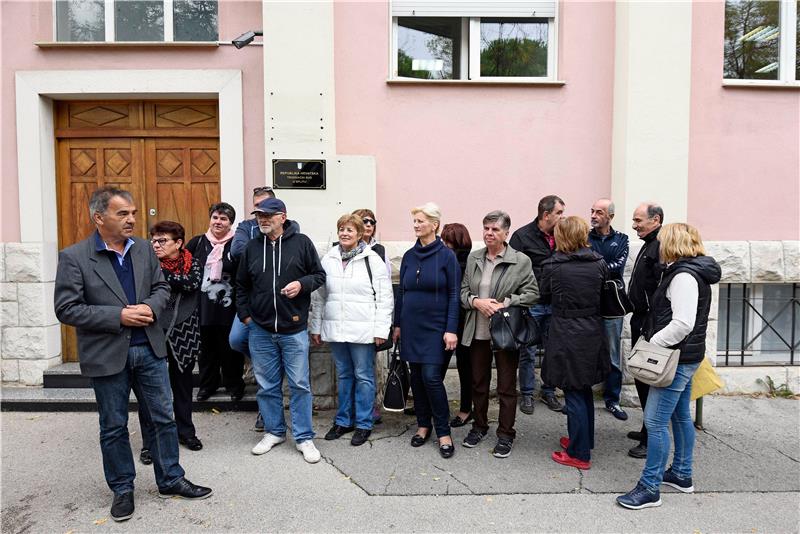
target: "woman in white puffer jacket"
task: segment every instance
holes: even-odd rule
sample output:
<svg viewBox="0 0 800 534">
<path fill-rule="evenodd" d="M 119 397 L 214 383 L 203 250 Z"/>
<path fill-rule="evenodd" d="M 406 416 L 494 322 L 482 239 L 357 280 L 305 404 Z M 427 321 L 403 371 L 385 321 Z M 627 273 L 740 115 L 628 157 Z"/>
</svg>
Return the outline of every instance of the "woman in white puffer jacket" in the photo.
<svg viewBox="0 0 800 534">
<path fill-rule="evenodd" d="M 334 357 L 337 375 L 338 410 L 333 426 L 325 436 L 326 440 L 338 439 L 344 434 L 355 431 L 350 443 L 355 446 L 362 445 L 370 436 L 373 425 L 373 406 L 376 390 L 374 367 L 375 348 L 384 342 L 391 328 L 393 301 L 392 288 L 385 265 L 381 257 L 363 242 L 364 224 L 359 215 L 345 214 L 337 222 L 338 243 L 321 260 L 326 276 L 326 283 L 313 294 L 309 329 L 313 343 L 318 346 L 324 341 L 329 343 Z"/>
</svg>

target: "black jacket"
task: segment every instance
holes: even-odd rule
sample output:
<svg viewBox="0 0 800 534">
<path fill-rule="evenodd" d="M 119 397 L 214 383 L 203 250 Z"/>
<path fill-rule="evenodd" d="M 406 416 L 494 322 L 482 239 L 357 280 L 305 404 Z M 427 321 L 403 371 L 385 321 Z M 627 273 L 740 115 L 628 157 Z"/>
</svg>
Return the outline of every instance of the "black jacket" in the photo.
<svg viewBox="0 0 800 534">
<path fill-rule="evenodd" d="M 644 244 L 637 255 L 631 275 L 629 287 L 629 297 L 634 309 L 634 316 L 642 318 L 646 315 L 650 308 L 650 300 L 658 285 L 664 267 L 659 262 L 659 243 L 657 236 L 660 230 L 660 226 L 642 238 Z"/>
<path fill-rule="evenodd" d="M 710 256 L 700 256 L 693 258 L 685 258 L 677 261 L 668 266 L 658 287 L 652 296 L 651 304 L 652 308 L 647 319 L 647 333 L 646 338 L 650 339 L 654 334 L 667 326 L 672 321 L 672 313 L 671 304 L 666 295 L 669 286 L 672 280 L 678 273 L 687 272 L 694 277 L 698 285 L 698 298 L 697 311 L 694 328 L 681 343 L 673 347 L 681 349 L 679 363 L 686 364 L 701 362 L 704 357 L 707 326 L 711 303 L 711 285 L 719 282 L 721 275 L 721 269 L 718 263 Z"/>
<path fill-rule="evenodd" d="M 542 263 L 554 254 L 550 247 L 545 235 L 540 229 L 538 225 L 538 217 L 530 223 L 520 228 L 514 232 L 509 241 L 509 245 L 516 250 L 525 254 L 530 259 L 537 282 L 541 286 Z"/>
<path fill-rule="evenodd" d="M 284 232 L 279 239 L 273 242 L 265 235 L 251 239 L 246 246 L 239 264 L 236 282 L 237 290 L 237 313 L 242 322 L 249 316 L 258 325 L 270 332 L 285 334 L 293 334 L 306 329 L 311 293 L 325 283 L 325 272 L 321 265 L 316 249 L 309 238 L 295 230 L 296 226 L 287 220 L 284 224 Z M 281 294 L 281 290 L 292 281 L 299 281 L 302 287 L 301 291 L 293 300 Z"/>
<path fill-rule="evenodd" d="M 610 363 L 603 319 L 600 315 L 600 298 L 602 285 L 609 276 L 608 268 L 602 257 L 587 247 L 568 254 L 557 252 L 542 264 L 542 280 L 539 285 L 541 302 L 552 304 L 552 315 L 545 341 L 545 358 L 542 365 L 542 378 L 545 383 L 565 389 L 583 389 L 603 381 L 608 374 Z"/>
</svg>

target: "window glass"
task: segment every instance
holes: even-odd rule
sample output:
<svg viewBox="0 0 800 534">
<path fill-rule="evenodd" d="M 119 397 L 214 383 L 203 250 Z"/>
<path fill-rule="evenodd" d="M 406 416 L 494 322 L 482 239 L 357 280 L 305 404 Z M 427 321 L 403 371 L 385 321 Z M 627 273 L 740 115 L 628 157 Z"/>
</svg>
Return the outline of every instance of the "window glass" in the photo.
<svg viewBox="0 0 800 534">
<path fill-rule="evenodd" d="M 459 79 L 460 72 L 461 19 L 442 17 L 398 17 L 398 49 L 397 54 L 398 76 L 428 79 Z"/>
<path fill-rule="evenodd" d="M 117 41 L 164 41 L 163 0 L 115 0 L 115 32 Z"/>
<path fill-rule="evenodd" d="M 547 61 L 548 23 L 546 19 L 504 19 L 482 18 L 480 26 L 480 75 L 488 77 L 496 76 L 509 77 L 519 76 L 530 77 L 547 77 Z"/>
<path fill-rule="evenodd" d="M 56 0 L 56 40 L 61 41 L 105 41 L 105 5 L 104 0 Z"/>
<path fill-rule="evenodd" d="M 174 0 L 174 41 L 214 41 L 218 40 L 217 18 L 218 14 L 218 2 L 214 0 Z"/>
<path fill-rule="evenodd" d="M 726 347 L 727 346 L 731 359 L 736 352 L 741 351 L 742 343 L 742 328 L 747 336 L 747 316 L 745 308 L 743 286 L 739 284 L 720 284 L 719 289 L 719 306 L 717 343 L 718 355 L 723 363 Z M 745 343 L 749 340 L 746 336 Z"/>
<path fill-rule="evenodd" d="M 772 326 L 764 331 L 761 347 L 762 351 L 788 352 L 792 337 L 792 284 L 771 284 L 763 286 L 763 319 Z"/>
<path fill-rule="evenodd" d="M 779 69 L 780 37 L 780 2 L 776 0 L 725 0 L 725 16 L 724 77 L 730 79 L 765 79 L 774 80 L 778 79 Z"/>
</svg>

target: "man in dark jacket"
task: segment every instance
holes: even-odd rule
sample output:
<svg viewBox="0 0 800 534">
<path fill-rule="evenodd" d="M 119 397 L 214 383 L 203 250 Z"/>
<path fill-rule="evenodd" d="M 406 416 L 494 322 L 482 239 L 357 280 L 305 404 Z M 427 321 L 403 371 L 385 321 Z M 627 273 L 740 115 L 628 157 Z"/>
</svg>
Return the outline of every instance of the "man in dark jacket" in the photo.
<svg viewBox="0 0 800 534">
<path fill-rule="evenodd" d="M 286 217 L 286 205 L 278 199 L 269 198 L 260 202 L 254 210 L 262 236 L 249 241 L 241 258 L 237 275 L 237 309 L 240 320 L 248 326 L 250 351 L 256 379 L 260 388 L 256 397 L 264 423 L 265 437 L 250 451 L 257 455 L 267 453 L 273 446 L 285 441 L 286 427 L 283 408 L 282 386 L 284 370 L 289 383 L 292 430 L 297 448 L 309 463 L 319 462 L 320 454 L 313 443 L 312 414 L 312 394 L 310 388 L 307 323 L 311 293 L 325 283 L 325 274 L 313 243 L 307 236 L 300 234 Z"/>
<path fill-rule="evenodd" d="M 514 232 L 509 242 L 510 246 L 528 256 L 531 261 L 533 272 L 538 283 L 540 283 L 543 262 L 551 256 L 555 248 L 554 229 L 557 223 L 564 218 L 565 203 L 557 195 L 549 195 L 539 200 L 537 216 L 533 221 Z M 534 410 L 533 399 L 535 384 L 534 366 L 536 345 L 521 350 L 519 361 L 520 409 L 523 413 L 532 414 Z M 537 321 L 543 336 L 546 336 L 552 309 L 549 304 L 537 304 L 530 308 L 530 313 Z M 552 411 L 562 411 L 563 405 L 555 398 L 555 388 L 543 382 L 541 399 Z M 543 338 L 542 346 L 546 345 Z"/>
<path fill-rule="evenodd" d="M 610 226 L 615 213 L 614 202 L 606 198 L 600 198 L 593 204 L 590 214 L 590 222 L 592 229 L 589 234 L 589 240 L 592 250 L 602 255 L 608 267 L 610 277 L 622 281 L 625 264 L 629 253 L 628 235 L 615 230 Z M 608 345 L 611 365 L 604 387 L 604 398 L 606 409 L 619 420 L 627 420 L 627 414 L 619 405 L 622 380 L 622 375 L 620 361 L 620 344 L 624 318 L 620 317 L 604 318 L 605 333 Z"/>
<path fill-rule="evenodd" d="M 636 231 L 638 236 L 644 243 L 636 258 L 631 276 L 629 287 L 629 297 L 634 309 L 631 319 L 631 337 L 632 347 L 636 343 L 641 335 L 650 306 L 652 296 L 656 289 L 663 269 L 659 260 L 659 248 L 658 233 L 663 223 L 663 209 L 655 203 L 642 203 L 634 211 L 632 228 Z M 645 458 L 647 454 L 647 431 L 644 423 L 640 432 L 628 432 L 628 438 L 639 440 L 639 444 L 629 450 L 628 455 L 637 458 Z M 649 386 L 635 379 L 635 384 L 643 412 L 647 401 Z"/>
<path fill-rule="evenodd" d="M 149 414 L 155 439 L 152 449 L 157 486 L 161 497 L 176 496 L 189 499 L 201 499 L 209 496 L 213 490 L 192 484 L 184 478 L 184 471 L 179 462 L 178 436 L 173 415 L 172 396 L 165 358 L 167 354 L 164 331 L 158 323 L 167 306 L 170 295 L 169 284 L 165 281 L 160 264 L 149 242 L 133 236 L 137 210 L 130 192 L 105 186 L 93 192 L 89 202 L 90 217 L 97 229 L 88 238 L 61 251 L 56 274 L 54 302 L 56 315 L 61 322 L 76 327 L 81 373 L 91 380 L 98 408 L 100 431 L 100 445 L 107 484 L 114 494 L 110 515 L 115 522 L 129 519 L 134 513 L 134 481 L 136 473 L 128 433 L 129 396 L 132 389 Z"/>
</svg>

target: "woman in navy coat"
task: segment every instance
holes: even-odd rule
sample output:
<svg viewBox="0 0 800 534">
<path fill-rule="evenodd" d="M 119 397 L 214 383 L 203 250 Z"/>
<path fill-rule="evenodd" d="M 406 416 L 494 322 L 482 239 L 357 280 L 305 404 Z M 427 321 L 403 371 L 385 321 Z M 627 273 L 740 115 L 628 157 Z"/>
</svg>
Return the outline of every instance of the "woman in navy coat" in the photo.
<svg viewBox="0 0 800 534">
<path fill-rule="evenodd" d="M 411 383 L 418 428 L 410 443 L 415 447 L 422 446 L 429 438 L 433 427 L 439 440 L 439 450 L 443 458 L 450 458 L 455 452 L 450 434 L 448 400 L 443 382 L 444 366 L 448 353 L 456 348 L 459 313 L 459 297 L 461 274 L 456 257 L 437 235 L 440 226 L 441 212 L 432 202 L 411 210 L 416 241 L 415 246 L 404 254 L 400 267 L 399 292 L 395 305 L 395 343 L 402 336 L 400 351 L 402 360 L 409 362 L 411 371 Z"/>
</svg>

